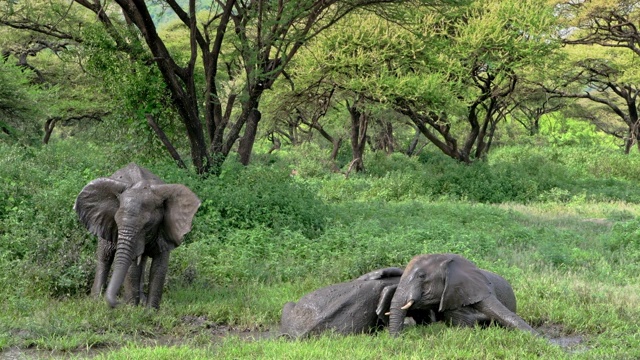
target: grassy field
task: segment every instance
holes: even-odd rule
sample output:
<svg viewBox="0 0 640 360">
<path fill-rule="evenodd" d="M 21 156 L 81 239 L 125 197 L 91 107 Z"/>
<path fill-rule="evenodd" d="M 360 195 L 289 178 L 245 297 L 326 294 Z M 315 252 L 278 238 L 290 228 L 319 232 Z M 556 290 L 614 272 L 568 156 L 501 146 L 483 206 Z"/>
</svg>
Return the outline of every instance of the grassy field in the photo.
<svg viewBox="0 0 640 360">
<path fill-rule="evenodd" d="M 60 143 L 38 151 L 4 147 L 0 164 L 0 298 L 4 309 L 0 314 L 0 358 L 215 359 L 389 359 L 529 359 L 640 359 L 640 222 L 638 216 L 640 166 L 638 156 L 625 157 L 605 151 L 522 148 L 501 149 L 488 162 L 471 166 L 458 165 L 435 155 L 413 159 L 371 156 L 364 176 L 321 173 L 312 157 L 297 158 L 287 153 L 261 158 L 248 169 L 229 163 L 220 178 L 200 179 L 163 161 L 136 160 L 170 182 L 185 183 L 204 200 L 185 243 L 172 253 L 169 277 L 159 312 L 126 306 L 110 310 L 103 301 L 90 300 L 87 294 L 93 275 L 95 240 L 78 222 L 72 209 L 74 198 L 86 182 L 112 172 L 129 161 L 92 146 L 78 156 L 75 143 Z M 499 273 L 512 283 L 518 300 L 518 314 L 543 334 L 540 338 L 503 328 L 463 329 L 437 325 L 410 328 L 394 340 L 386 333 L 341 337 L 330 334 L 309 340 L 291 341 L 276 336 L 282 305 L 320 287 L 349 279 L 376 268 L 405 265 L 414 254 L 453 252 L 467 257 L 481 267 Z M 300 175 L 288 175 L 294 166 Z"/>
</svg>

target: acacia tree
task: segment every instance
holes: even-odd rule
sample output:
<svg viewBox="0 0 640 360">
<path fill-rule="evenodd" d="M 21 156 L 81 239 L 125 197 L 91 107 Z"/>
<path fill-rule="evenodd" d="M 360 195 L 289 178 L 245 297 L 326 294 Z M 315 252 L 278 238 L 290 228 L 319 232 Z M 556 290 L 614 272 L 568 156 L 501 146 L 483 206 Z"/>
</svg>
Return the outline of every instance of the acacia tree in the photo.
<svg viewBox="0 0 640 360">
<path fill-rule="evenodd" d="M 553 113 L 562 109 L 565 107 L 565 102 L 560 97 L 560 95 L 548 93 L 542 86 L 532 83 L 526 83 L 520 86 L 514 96 L 514 109 L 510 113 L 511 117 L 525 128 L 528 134 L 531 136 L 538 134 L 540 129 L 540 121 L 544 115 Z"/>
<path fill-rule="evenodd" d="M 298 86 L 292 86 L 289 90 L 281 81 L 269 102 L 270 106 L 266 111 L 270 119 L 270 133 L 274 133 L 284 138 L 292 145 L 296 146 L 313 138 L 312 133 L 314 130 L 332 145 L 330 160 L 333 167 L 343 140 L 342 134 L 332 134 L 331 130 L 324 126 L 323 121 L 328 112 L 336 108 L 335 87 L 319 82 L 315 82 L 308 85 L 296 78 Z M 290 77 L 288 81 L 294 81 Z"/>
<path fill-rule="evenodd" d="M 640 86 L 625 79 L 625 72 L 638 70 L 621 65 L 617 59 L 613 60 L 606 56 L 600 58 L 584 58 L 570 62 L 571 68 L 565 70 L 562 75 L 567 81 L 554 87 L 546 85 L 547 92 L 564 98 L 589 100 L 592 105 L 584 104 L 580 105 L 590 110 L 575 112 L 581 117 L 590 121 L 605 133 L 624 140 L 624 151 L 627 155 L 635 144 L 640 150 L 640 117 L 638 111 L 638 103 L 637 99 L 640 94 Z M 602 109 L 607 109 L 611 113 L 624 125 L 625 131 L 621 132 L 602 118 L 608 118 L 602 114 Z M 588 52 L 593 55 L 593 50 Z"/>
<path fill-rule="evenodd" d="M 78 5 L 92 12 L 109 33 L 115 49 L 130 52 L 135 43 L 130 36 L 140 36 L 151 55 L 150 59 L 157 65 L 178 115 L 183 123 L 190 143 L 191 159 L 198 173 L 219 172 L 220 166 L 238 140 L 238 150 L 242 163 L 248 163 L 261 115 L 258 109 L 261 96 L 265 90 L 269 89 L 304 43 L 355 9 L 383 3 L 402 2 L 390 0 L 323 0 L 259 1 L 215 0 L 198 2 L 199 7 L 207 10 L 196 13 L 196 0 L 189 0 L 185 7 L 176 0 L 156 1 L 172 10 L 189 32 L 189 55 L 183 60 L 169 49 L 165 41 L 159 34 L 150 12 L 150 3 L 140 0 L 116 0 L 112 7 L 98 0 L 73 0 L 72 6 Z M 2 21 L 8 25 L 65 37 L 68 33 L 61 33 L 51 24 L 39 24 L 37 19 L 27 17 L 30 24 L 16 20 L 14 11 Z M 133 33 L 117 25 L 122 14 L 128 24 L 138 31 Z M 225 92 L 226 81 L 241 82 L 241 86 L 234 87 L 230 92 Z M 198 71 L 203 71 L 203 84 L 198 83 Z M 55 0 L 48 3 L 59 7 L 64 3 Z M 13 9 L 23 4 L 12 4 Z"/>
<path fill-rule="evenodd" d="M 554 21 L 552 9 L 547 6 L 545 1 L 534 0 L 520 1 L 507 0 L 490 2 L 476 1 L 466 6 L 440 8 L 438 12 L 426 14 L 406 14 L 406 20 L 401 27 L 369 14 L 359 14 L 357 21 L 364 25 L 356 29 L 339 29 L 325 34 L 315 53 L 318 71 L 342 88 L 363 96 L 372 101 L 381 103 L 407 116 L 430 143 L 452 158 L 468 163 L 487 153 L 498 124 L 512 108 L 510 95 L 514 92 L 521 76 L 528 69 L 542 63 L 555 46 L 552 35 Z"/>
<path fill-rule="evenodd" d="M 595 109 L 581 112 L 581 116 L 591 121 L 600 129 L 609 134 L 624 140 L 624 152 L 628 154 L 635 143 L 640 151 L 640 121 L 637 98 L 640 93 L 637 59 L 640 54 L 640 32 L 638 25 L 640 10 L 635 2 L 606 0 L 591 0 L 582 2 L 559 2 L 558 7 L 564 27 L 574 29 L 563 38 L 563 43 L 569 45 L 565 52 L 567 56 L 567 65 L 555 73 L 563 82 L 546 81 L 546 88 L 551 93 L 568 98 L 589 100 Z M 616 125 L 603 120 L 602 109 L 606 109 L 615 116 L 625 129 L 622 134 Z"/>
</svg>

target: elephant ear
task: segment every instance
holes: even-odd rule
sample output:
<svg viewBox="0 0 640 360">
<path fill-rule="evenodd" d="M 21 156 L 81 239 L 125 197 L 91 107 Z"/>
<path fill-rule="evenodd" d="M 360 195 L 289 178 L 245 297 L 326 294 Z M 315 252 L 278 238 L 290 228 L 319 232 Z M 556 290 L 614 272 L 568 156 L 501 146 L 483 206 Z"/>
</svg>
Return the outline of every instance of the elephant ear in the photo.
<svg viewBox="0 0 640 360">
<path fill-rule="evenodd" d="M 444 263 L 445 278 L 445 284 L 444 289 L 440 303 L 439 311 L 450 310 L 477 303 L 485 299 L 491 295 L 491 291 L 489 286 L 488 281 L 477 266 L 468 260 L 458 255 L 454 255 Z"/>
<path fill-rule="evenodd" d="M 391 302 L 394 295 L 399 284 L 391 284 L 393 285 L 388 285 L 383 288 L 380 294 L 376 308 L 376 314 L 379 320 L 381 320 L 386 326 L 389 321 L 389 315 L 387 314 L 391 306 Z"/>
<path fill-rule="evenodd" d="M 159 194 L 164 200 L 164 205 L 165 211 L 164 215 L 163 228 L 166 240 L 177 248 L 182 242 L 183 238 L 191 229 L 192 221 L 195 214 L 201 203 L 199 199 L 190 189 L 183 185 L 179 184 L 167 184 L 165 185 L 154 185 L 153 190 Z"/>
<path fill-rule="evenodd" d="M 77 197 L 74 205 L 74 209 L 77 213 L 80 220 L 91 233 L 106 240 L 113 242 L 117 241 L 117 226 L 114 218 L 115 214 L 119 207 L 119 195 L 127 189 L 129 184 L 109 178 L 99 178 L 87 184 L 82 190 Z"/>
</svg>

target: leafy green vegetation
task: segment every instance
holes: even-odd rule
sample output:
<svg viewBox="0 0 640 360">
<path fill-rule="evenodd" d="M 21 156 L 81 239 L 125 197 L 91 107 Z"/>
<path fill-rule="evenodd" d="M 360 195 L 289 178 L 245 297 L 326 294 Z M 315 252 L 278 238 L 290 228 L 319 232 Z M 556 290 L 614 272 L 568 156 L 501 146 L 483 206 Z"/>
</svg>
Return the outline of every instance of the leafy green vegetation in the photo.
<svg viewBox="0 0 640 360">
<path fill-rule="evenodd" d="M 68 140 L 41 149 L 2 145 L 0 215 L 0 298 L 6 309 L 0 316 L 0 349 L 35 356 L 41 351 L 60 356 L 119 358 L 330 358 L 347 354 L 352 358 L 423 358 L 425 353 L 440 358 L 627 358 L 640 356 L 638 338 L 640 250 L 638 213 L 637 166 L 619 166 L 640 160 L 598 148 L 512 146 L 499 148 L 487 162 L 463 165 L 435 152 L 412 158 L 397 155 L 369 157 L 368 174 L 307 176 L 315 171 L 312 163 L 301 158 L 322 157 L 321 151 L 302 154 L 286 150 L 260 158 L 260 162 L 247 168 L 228 162 L 220 177 L 203 179 L 162 160 L 122 159 L 99 146 Z M 516 331 L 500 329 L 458 329 L 438 325 L 412 328 L 397 340 L 386 334 L 339 337 L 331 334 L 297 343 L 276 337 L 282 306 L 319 287 L 346 280 L 377 268 L 404 264 L 417 253 L 456 252 L 505 277 L 513 284 L 519 303 L 518 313 L 546 336 L 537 340 Z M 185 183 L 204 200 L 185 243 L 173 252 L 163 304 L 158 312 L 123 305 L 113 310 L 87 295 L 93 275 L 96 240 L 80 225 L 72 209 L 74 198 L 87 181 L 109 174 L 130 160 L 140 162 L 169 182 Z M 297 164 L 297 175 L 290 175 L 290 164 Z M 567 341 L 563 348 L 552 341 Z"/>
<path fill-rule="evenodd" d="M 30 73 L 16 66 L 4 62 L 0 62 L 0 140 L 7 142 L 15 142 L 19 141 L 29 143 L 37 139 L 38 131 L 38 126 L 31 118 L 37 116 L 44 109 L 38 109 L 37 104 L 39 100 L 45 99 L 47 93 L 38 86 L 30 83 Z"/>
</svg>

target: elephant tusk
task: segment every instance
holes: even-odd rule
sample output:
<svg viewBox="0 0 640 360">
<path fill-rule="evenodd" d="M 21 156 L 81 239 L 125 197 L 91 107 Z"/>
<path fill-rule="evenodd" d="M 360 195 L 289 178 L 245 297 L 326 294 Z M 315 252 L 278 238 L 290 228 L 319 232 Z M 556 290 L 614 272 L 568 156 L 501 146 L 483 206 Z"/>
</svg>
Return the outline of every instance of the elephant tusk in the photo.
<svg viewBox="0 0 640 360">
<path fill-rule="evenodd" d="M 406 310 L 411 307 L 414 303 L 414 300 L 409 300 L 402 308 L 401 306 L 401 310 Z"/>
<path fill-rule="evenodd" d="M 139 266 L 141 262 L 141 256 L 138 256 L 137 261 L 137 266 Z"/>
<path fill-rule="evenodd" d="M 385 316 L 390 316 L 391 314 L 391 312 L 387 312 L 386 311 Z"/>
</svg>

